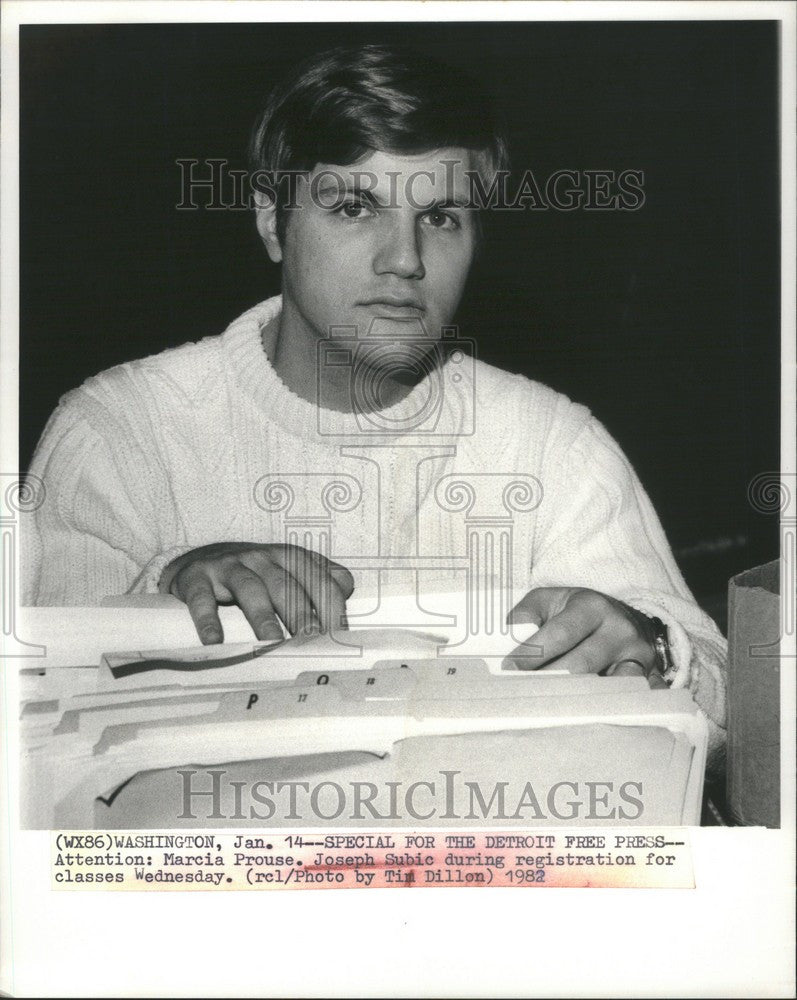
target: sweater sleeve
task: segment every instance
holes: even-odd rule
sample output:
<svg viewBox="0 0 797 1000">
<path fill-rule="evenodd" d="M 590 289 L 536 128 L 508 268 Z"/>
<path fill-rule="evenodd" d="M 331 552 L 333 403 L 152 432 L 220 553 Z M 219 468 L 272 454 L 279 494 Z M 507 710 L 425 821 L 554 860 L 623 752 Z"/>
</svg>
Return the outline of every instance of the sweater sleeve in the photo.
<svg viewBox="0 0 797 1000">
<path fill-rule="evenodd" d="M 156 448 L 148 449 L 120 410 L 108 407 L 84 387 L 64 397 L 45 428 L 30 470 L 44 485 L 44 502 L 22 527 L 21 562 L 23 603 L 49 606 L 98 605 L 105 597 L 130 592 L 155 592 L 160 574 L 169 561 L 188 549 L 175 518 L 168 483 L 160 468 Z"/>
<path fill-rule="evenodd" d="M 549 452 L 542 481 L 544 491 L 531 576 L 531 587 L 578 586 L 604 593 L 667 623 L 676 675 L 672 686 L 689 687 L 709 726 L 709 759 L 712 770 L 721 764 L 726 728 L 725 681 L 727 644 L 713 621 L 698 607 L 677 566 L 656 513 L 629 461 L 603 426 L 590 415 L 570 441 Z"/>
</svg>

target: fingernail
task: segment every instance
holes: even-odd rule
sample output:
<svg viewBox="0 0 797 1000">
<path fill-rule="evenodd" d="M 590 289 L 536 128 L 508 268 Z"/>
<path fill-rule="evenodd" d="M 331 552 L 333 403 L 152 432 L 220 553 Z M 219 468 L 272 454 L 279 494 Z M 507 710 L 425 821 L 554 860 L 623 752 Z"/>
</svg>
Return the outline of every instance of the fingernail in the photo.
<svg viewBox="0 0 797 1000">
<path fill-rule="evenodd" d="M 222 636 L 218 629 L 212 627 L 203 628 L 200 633 L 200 637 L 204 645 L 205 644 L 214 644 L 222 642 Z"/>
</svg>

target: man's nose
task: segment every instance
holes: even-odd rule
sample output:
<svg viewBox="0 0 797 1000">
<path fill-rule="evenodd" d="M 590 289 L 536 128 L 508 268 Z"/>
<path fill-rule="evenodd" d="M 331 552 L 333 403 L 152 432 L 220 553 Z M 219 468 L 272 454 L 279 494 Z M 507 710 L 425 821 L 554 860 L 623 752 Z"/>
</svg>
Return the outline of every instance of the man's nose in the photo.
<svg viewBox="0 0 797 1000">
<path fill-rule="evenodd" d="M 380 244 L 374 260 L 374 269 L 377 274 L 394 274 L 402 278 L 411 279 L 422 279 L 425 274 L 420 243 L 420 235 L 414 218 L 401 218 L 397 212 L 381 235 Z"/>
</svg>

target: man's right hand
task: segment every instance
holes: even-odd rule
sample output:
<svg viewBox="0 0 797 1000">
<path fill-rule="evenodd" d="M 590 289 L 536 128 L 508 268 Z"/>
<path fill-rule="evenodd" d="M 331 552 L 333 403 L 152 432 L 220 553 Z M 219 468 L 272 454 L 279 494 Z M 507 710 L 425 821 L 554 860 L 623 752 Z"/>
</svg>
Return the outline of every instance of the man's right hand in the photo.
<svg viewBox="0 0 797 1000">
<path fill-rule="evenodd" d="M 345 567 L 307 549 L 292 545 L 224 542 L 199 547 L 179 556 L 165 568 L 158 589 L 172 594 L 187 604 L 202 644 L 210 644 L 223 642 L 223 632 L 218 614 L 219 604 L 238 604 L 259 640 L 283 639 L 280 620 L 291 635 L 346 629 L 345 605 L 354 588 L 353 577 Z"/>
</svg>

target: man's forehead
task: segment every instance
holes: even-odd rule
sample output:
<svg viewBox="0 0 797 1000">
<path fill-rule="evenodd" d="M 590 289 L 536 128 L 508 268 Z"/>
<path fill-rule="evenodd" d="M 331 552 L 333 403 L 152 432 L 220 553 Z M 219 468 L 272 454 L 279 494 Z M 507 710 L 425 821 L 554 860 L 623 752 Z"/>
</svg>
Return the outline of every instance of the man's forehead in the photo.
<svg viewBox="0 0 797 1000">
<path fill-rule="evenodd" d="M 447 148 L 415 154 L 397 154 L 375 150 L 351 165 L 319 164 L 310 172 L 309 182 L 318 189 L 340 187 L 350 190 L 369 190 L 377 194 L 406 192 L 410 188 L 415 197 L 432 200 L 439 200 L 466 196 L 468 191 L 467 172 L 473 169 L 471 151 L 459 148 Z"/>
</svg>

